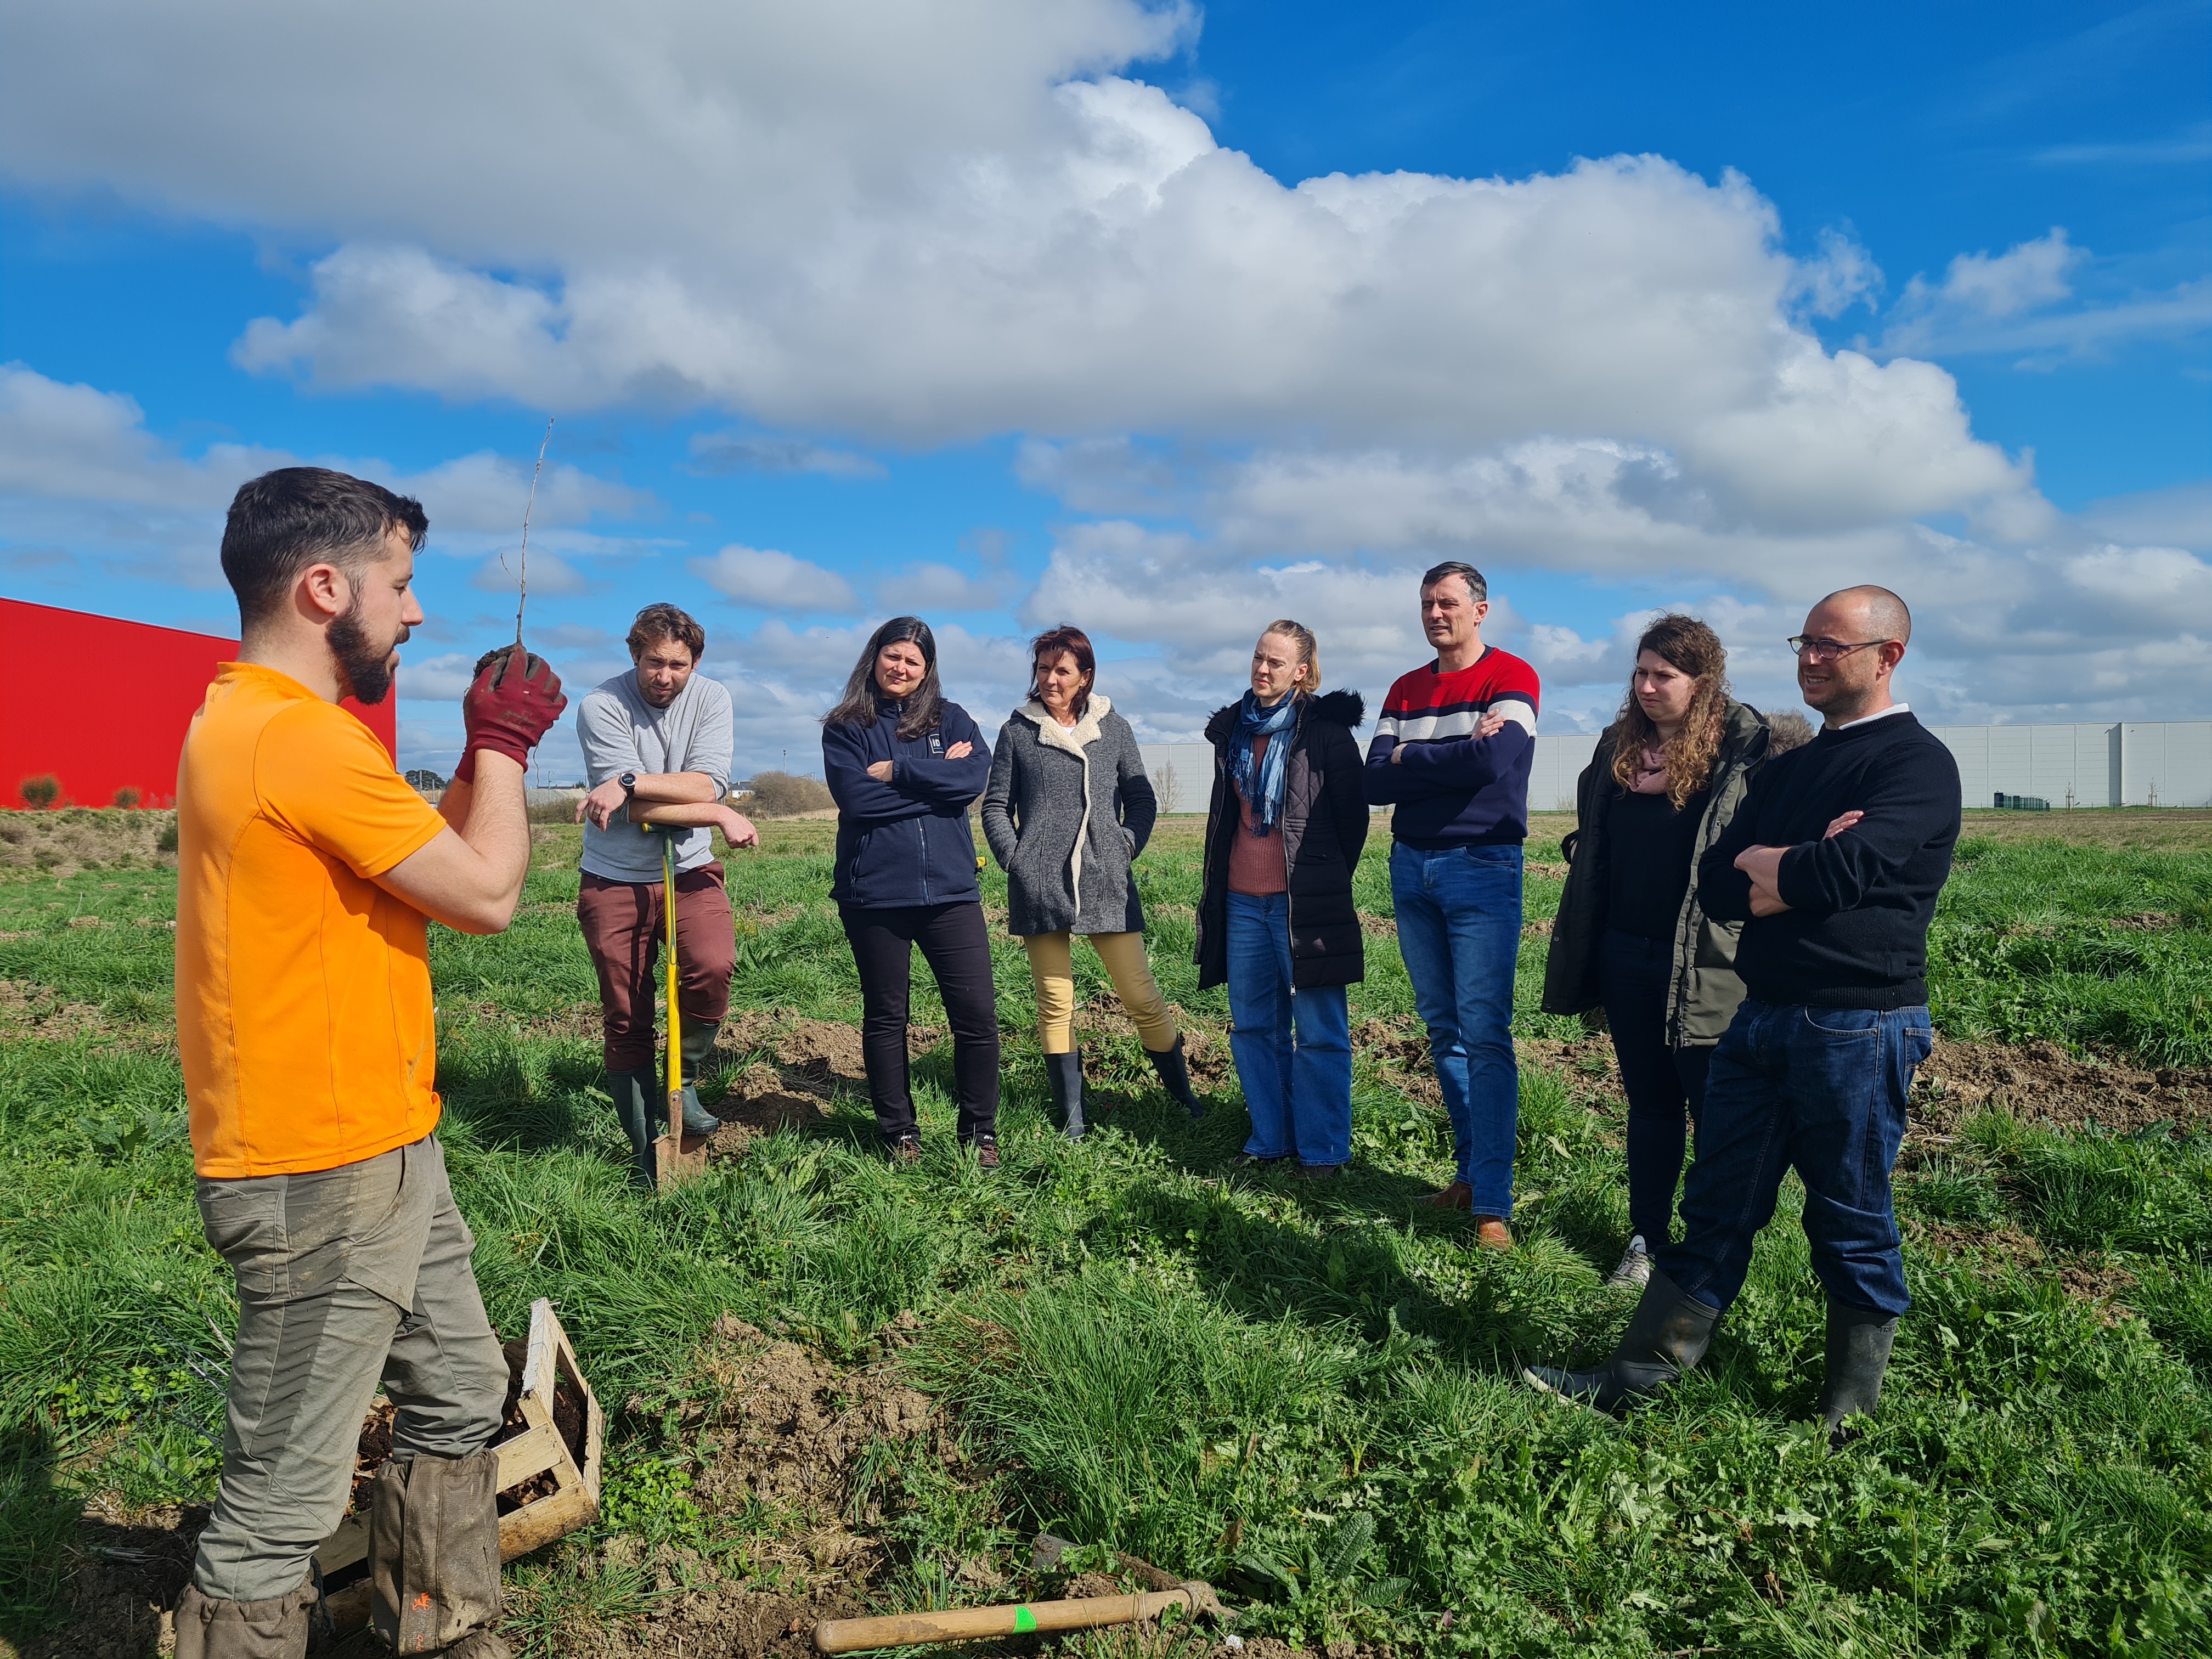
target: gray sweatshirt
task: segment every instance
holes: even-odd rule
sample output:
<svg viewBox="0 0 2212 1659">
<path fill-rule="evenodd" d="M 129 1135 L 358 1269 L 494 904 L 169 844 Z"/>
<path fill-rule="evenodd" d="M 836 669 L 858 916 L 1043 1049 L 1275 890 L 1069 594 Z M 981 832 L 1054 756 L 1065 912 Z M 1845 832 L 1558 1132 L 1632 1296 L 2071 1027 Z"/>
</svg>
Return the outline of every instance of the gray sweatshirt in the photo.
<svg viewBox="0 0 2212 1659">
<path fill-rule="evenodd" d="M 733 752 L 733 720 L 731 695 L 724 684 L 696 672 L 666 708 L 654 708 L 639 694 L 635 670 L 604 681 L 580 700 L 575 723 L 590 788 L 626 772 L 646 774 L 701 773 L 713 778 L 719 792 L 726 792 Z M 629 823 L 618 812 L 604 832 L 586 822 L 581 870 L 605 879 L 628 883 L 658 881 L 663 877 L 661 836 Z M 711 860 L 712 831 L 702 826 L 677 833 L 676 868 L 691 870 Z"/>
</svg>

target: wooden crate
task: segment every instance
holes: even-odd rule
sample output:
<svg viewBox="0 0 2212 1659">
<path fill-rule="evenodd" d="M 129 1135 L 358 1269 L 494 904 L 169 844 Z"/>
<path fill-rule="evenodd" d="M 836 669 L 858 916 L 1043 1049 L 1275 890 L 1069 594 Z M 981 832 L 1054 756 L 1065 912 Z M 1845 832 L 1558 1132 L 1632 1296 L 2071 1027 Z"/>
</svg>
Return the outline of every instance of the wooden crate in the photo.
<svg viewBox="0 0 2212 1659">
<path fill-rule="evenodd" d="M 554 1488 L 499 1518 L 501 1561 L 513 1560 L 588 1523 L 599 1515 L 604 1431 L 603 1411 L 548 1300 L 533 1303 L 519 1408 L 525 1425 L 521 1432 L 499 1444 L 499 1489 L 503 1492 L 542 1475 L 550 1475 Z M 360 1628 L 368 1622 L 372 1589 L 367 1567 L 369 1543 L 367 1516 L 349 1513 L 316 1552 L 325 1583 L 338 1583 L 327 1595 L 333 1621 L 341 1632 Z M 580 1468 L 555 1422 L 553 1407 L 557 1376 L 564 1375 L 585 1406 L 584 1460 Z"/>
</svg>

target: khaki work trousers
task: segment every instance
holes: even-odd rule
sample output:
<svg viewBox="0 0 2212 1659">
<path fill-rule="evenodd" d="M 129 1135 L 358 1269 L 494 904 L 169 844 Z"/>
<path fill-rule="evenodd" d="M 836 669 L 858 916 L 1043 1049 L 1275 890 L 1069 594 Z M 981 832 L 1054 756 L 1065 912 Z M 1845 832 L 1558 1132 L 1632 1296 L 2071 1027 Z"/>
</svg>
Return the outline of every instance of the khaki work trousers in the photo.
<svg viewBox="0 0 2212 1659">
<path fill-rule="evenodd" d="M 1126 1013 L 1137 1029 L 1146 1050 L 1157 1054 L 1173 1049 L 1177 1036 L 1176 1023 L 1149 969 L 1141 932 L 1085 935 L 1107 969 Z M 1073 1020 L 1075 1004 L 1071 933 L 1064 931 L 1024 936 L 1035 988 L 1041 1047 L 1047 1054 L 1066 1054 L 1073 1049 Z"/>
<path fill-rule="evenodd" d="M 470 1267 L 473 1237 L 453 1201 L 441 1149 L 434 1136 L 367 1160 L 309 1173 L 197 1182 L 205 1234 L 235 1273 L 240 1311 L 228 1397 L 223 1469 L 214 1514 L 199 1540 L 191 1582 L 205 1597 L 252 1602 L 286 1595 L 306 1579 L 313 1552 L 346 1511 L 362 1421 L 380 1383 L 397 1408 L 392 1457 L 404 1463 L 420 1453 L 459 1459 L 490 1445 L 500 1430 L 509 1371 Z"/>
</svg>

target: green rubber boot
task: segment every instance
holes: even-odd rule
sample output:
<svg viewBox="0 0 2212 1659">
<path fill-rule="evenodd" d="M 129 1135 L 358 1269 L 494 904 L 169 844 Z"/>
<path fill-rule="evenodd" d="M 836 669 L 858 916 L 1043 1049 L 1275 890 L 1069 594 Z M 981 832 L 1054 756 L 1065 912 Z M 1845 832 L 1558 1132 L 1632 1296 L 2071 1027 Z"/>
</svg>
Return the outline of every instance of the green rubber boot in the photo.
<svg viewBox="0 0 2212 1659">
<path fill-rule="evenodd" d="M 1160 1079 L 1165 1092 L 1194 1120 L 1201 1117 L 1204 1109 L 1193 1090 L 1187 1066 L 1182 1036 L 1178 1034 L 1170 1050 L 1146 1052 Z"/>
<path fill-rule="evenodd" d="M 684 1084 L 682 1092 L 684 1133 L 696 1136 L 713 1135 L 723 1127 L 722 1121 L 702 1106 L 697 1093 L 696 1080 L 708 1056 L 712 1053 L 720 1026 L 708 1026 L 686 1019 L 683 1028 L 680 1044 Z"/>
<path fill-rule="evenodd" d="M 1718 1310 L 1680 1291 L 1663 1272 L 1655 1267 L 1615 1353 L 1595 1370 L 1571 1371 L 1549 1367 L 1524 1368 L 1523 1377 L 1534 1387 L 1608 1412 L 1646 1401 L 1662 1388 L 1696 1367 L 1706 1352 L 1719 1316 Z"/>
<path fill-rule="evenodd" d="M 608 1073 L 606 1085 L 617 1117 L 631 1143 L 635 1158 L 630 1178 L 634 1187 L 648 1194 L 657 1190 L 657 1160 L 654 1153 L 653 1120 L 648 1103 L 659 1081 L 657 1068 Z"/>
<path fill-rule="evenodd" d="M 1043 1055 L 1054 1105 L 1060 1119 L 1061 1133 L 1069 1140 L 1081 1139 L 1086 1127 L 1084 1112 L 1084 1083 L 1080 1051 L 1072 1051 L 1063 1054 Z"/>
<path fill-rule="evenodd" d="M 1841 1437 L 1847 1417 L 1872 1415 L 1877 1407 L 1898 1325 L 1898 1317 L 1850 1306 L 1832 1298 L 1828 1301 L 1825 1347 L 1826 1369 L 1819 1411 L 1832 1438 Z"/>
</svg>

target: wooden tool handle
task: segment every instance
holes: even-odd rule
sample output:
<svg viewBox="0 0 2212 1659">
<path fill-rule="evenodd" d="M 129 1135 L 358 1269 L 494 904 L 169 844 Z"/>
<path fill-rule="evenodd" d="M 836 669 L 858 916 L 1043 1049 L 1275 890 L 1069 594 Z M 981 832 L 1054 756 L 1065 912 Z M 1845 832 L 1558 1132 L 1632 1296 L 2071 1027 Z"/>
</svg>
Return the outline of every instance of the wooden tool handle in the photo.
<svg viewBox="0 0 2212 1659">
<path fill-rule="evenodd" d="M 824 1655 L 934 1643 L 1065 1631 L 1133 1623 L 1157 1617 L 1172 1607 L 1190 1607 L 1189 1591 L 1180 1589 L 1144 1594 L 988 1607 L 894 1616 L 822 1621 L 812 1633 L 815 1650 Z"/>
</svg>

